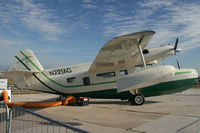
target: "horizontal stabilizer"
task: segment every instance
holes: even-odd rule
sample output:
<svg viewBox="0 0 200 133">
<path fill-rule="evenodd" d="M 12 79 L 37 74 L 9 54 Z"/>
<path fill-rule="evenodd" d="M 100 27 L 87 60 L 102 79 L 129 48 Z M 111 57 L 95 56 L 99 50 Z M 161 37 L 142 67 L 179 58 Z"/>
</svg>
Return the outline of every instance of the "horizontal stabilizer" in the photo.
<svg viewBox="0 0 200 133">
<path fill-rule="evenodd" d="M 174 75 L 175 71 L 175 68 L 173 66 L 167 65 L 165 66 L 148 67 L 143 69 L 142 69 L 124 77 L 117 80 L 117 91 L 120 92 L 128 91 L 133 91 L 133 90 L 142 88 L 156 84 L 157 84 L 165 80 L 170 78 L 170 77 Z"/>
<path fill-rule="evenodd" d="M 22 77 L 28 77 L 34 75 L 32 74 L 40 73 L 37 71 L 29 71 L 25 70 L 23 71 L 14 71 L 2 72 L 0 76 L 0 77 L 5 78 Z"/>
</svg>

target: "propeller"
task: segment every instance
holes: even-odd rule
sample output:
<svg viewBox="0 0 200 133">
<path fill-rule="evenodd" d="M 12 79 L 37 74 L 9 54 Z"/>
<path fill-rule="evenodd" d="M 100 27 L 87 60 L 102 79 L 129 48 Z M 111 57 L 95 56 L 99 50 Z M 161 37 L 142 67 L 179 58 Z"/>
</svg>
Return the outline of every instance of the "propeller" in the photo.
<svg viewBox="0 0 200 133">
<path fill-rule="evenodd" d="M 177 49 L 178 43 L 178 39 L 177 37 L 174 48 L 174 52 L 176 57 L 176 61 L 178 68 L 179 69 L 180 69 L 180 65 L 178 59 L 176 55 L 176 53 L 181 51 L 181 49 Z"/>
<path fill-rule="evenodd" d="M 177 38 L 175 43 L 174 50 L 178 49 L 177 48 L 178 42 L 178 38 Z"/>
<path fill-rule="evenodd" d="M 178 38 L 177 38 L 175 43 L 174 50 L 175 54 L 177 53 L 175 52 L 180 52 L 181 50 L 182 49 L 177 49 L 178 43 Z"/>
<path fill-rule="evenodd" d="M 180 65 L 178 60 L 176 55 L 176 61 L 179 71 L 180 69 Z"/>
</svg>

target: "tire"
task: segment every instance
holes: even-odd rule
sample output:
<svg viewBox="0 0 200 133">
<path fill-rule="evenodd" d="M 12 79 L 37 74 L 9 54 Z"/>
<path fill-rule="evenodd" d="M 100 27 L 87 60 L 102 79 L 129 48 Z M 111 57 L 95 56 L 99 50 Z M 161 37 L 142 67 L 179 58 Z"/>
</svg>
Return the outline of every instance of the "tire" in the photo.
<svg viewBox="0 0 200 133">
<path fill-rule="evenodd" d="M 141 94 L 136 94 L 133 99 L 133 103 L 136 105 L 143 105 L 143 104 L 145 101 L 145 99 L 143 95 Z"/>
</svg>

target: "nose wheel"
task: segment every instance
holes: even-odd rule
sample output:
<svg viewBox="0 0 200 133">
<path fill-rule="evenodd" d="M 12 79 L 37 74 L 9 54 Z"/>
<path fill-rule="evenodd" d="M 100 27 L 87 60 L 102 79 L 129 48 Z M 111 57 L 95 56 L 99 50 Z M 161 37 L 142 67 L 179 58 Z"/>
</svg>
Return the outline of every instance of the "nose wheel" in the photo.
<svg viewBox="0 0 200 133">
<path fill-rule="evenodd" d="M 143 95 L 141 94 L 137 94 L 135 95 L 134 95 L 132 99 L 130 101 L 131 105 L 143 105 L 143 104 L 145 101 L 145 99 Z"/>
</svg>

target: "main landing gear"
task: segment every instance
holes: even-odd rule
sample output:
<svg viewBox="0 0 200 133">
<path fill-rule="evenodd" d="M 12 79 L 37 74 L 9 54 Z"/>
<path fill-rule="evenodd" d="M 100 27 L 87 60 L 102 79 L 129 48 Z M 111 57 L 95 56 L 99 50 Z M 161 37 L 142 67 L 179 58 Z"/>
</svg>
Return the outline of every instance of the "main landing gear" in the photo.
<svg viewBox="0 0 200 133">
<path fill-rule="evenodd" d="M 145 101 L 145 99 L 143 95 L 141 94 L 135 94 L 137 95 L 133 95 L 132 99 L 129 99 L 129 100 L 132 106 L 133 105 L 143 105 L 143 104 Z"/>
<path fill-rule="evenodd" d="M 136 89 L 134 90 L 130 90 L 130 93 L 134 96 L 130 98 L 129 101 L 131 105 L 143 105 L 145 101 L 145 99 L 143 95 L 141 93 L 142 89 Z"/>
</svg>

